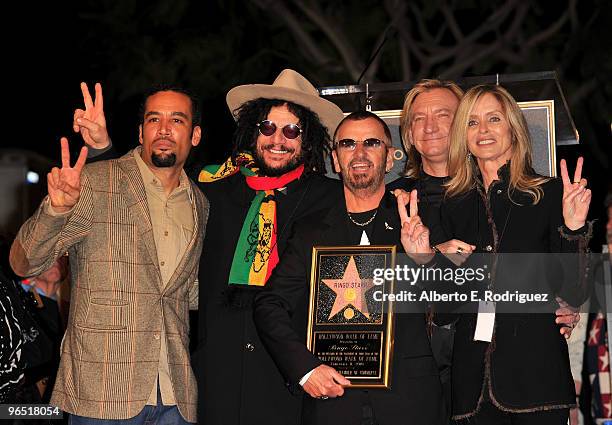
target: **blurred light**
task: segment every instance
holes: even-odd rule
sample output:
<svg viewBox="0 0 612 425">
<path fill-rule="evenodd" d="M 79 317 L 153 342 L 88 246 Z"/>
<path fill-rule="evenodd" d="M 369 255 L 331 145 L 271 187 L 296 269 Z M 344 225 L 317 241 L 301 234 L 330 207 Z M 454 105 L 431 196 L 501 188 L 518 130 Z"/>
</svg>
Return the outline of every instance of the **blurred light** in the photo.
<svg viewBox="0 0 612 425">
<path fill-rule="evenodd" d="M 33 184 L 35 184 L 39 182 L 39 174 L 33 171 L 28 171 L 26 177 L 27 182 Z"/>
</svg>

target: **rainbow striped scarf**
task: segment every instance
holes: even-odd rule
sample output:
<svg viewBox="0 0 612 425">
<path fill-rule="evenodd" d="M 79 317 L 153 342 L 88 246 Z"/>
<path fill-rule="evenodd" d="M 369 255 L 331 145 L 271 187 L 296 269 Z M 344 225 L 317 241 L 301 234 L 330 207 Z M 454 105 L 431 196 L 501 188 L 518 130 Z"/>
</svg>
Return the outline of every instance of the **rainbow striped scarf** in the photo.
<svg viewBox="0 0 612 425">
<path fill-rule="evenodd" d="M 263 286 L 268 280 L 272 271 L 278 263 L 276 203 L 274 189 L 285 187 L 288 183 L 297 179 L 303 174 L 304 164 L 280 177 L 270 177 L 258 176 L 258 170 L 251 154 L 246 152 L 238 155 L 234 161 L 230 158 L 220 165 L 212 165 L 204 167 L 201 171 L 198 178 L 199 182 L 213 182 L 240 172 L 246 176 L 246 184 L 257 193 L 252 201 L 243 224 L 235 251 L 229 277 L 228 284 Z"/>
</svg>

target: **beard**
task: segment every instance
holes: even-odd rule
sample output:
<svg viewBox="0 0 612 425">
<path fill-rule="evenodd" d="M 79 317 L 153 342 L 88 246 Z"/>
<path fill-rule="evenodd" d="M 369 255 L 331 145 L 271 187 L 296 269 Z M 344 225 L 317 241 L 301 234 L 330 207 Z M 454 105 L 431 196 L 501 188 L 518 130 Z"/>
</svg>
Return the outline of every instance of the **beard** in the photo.
<svg viewBox="0 0 612 425">
<path fill-rule="evenodd" d="M 278 167 L 272 167 L 266 164 L 262 154 L 259 149 L 255 148 L 254 151 L 254 158 L 256 167 L 258 167 L 260 175 L 270 177 L 279 177 L 286 173 L 294 170 L 304 162 L 303 151 L 289 159 L 285 164 Z M 262 147 L 262 151 L 272 149 L 274 145 L 271 145 Z M 285 147 L 284 149 L 291 154 L 295 152 L 295 149 Z"/>
<path fill-rule="evenodd" d="M 162 154 L 157 154 L 152 152 L 151 156 L 151 160 L 154 166 L 161 168 L 165 168 L 174 166 L 176 162 L 176 153 Z"/>
<path fill-rule="evenodd" d="M 369 189 L 373 191 L 377 190 L 382 185 L 384 181 L 385 172 L 384 163 L 374 167 L 373 173 L 369 174 L 362 173 L 360 174 L 351 174 L 350 171 L 352 164 L 356 162 L 363 162 L 367 163 L 371 166 L 375 164 L 364 158 L 361 159 L 355 159 L 350 162 L 347 169 L 342 169 L 341 174 L 344 185 L 351 190 L 360 190 Z"/>
</svg>

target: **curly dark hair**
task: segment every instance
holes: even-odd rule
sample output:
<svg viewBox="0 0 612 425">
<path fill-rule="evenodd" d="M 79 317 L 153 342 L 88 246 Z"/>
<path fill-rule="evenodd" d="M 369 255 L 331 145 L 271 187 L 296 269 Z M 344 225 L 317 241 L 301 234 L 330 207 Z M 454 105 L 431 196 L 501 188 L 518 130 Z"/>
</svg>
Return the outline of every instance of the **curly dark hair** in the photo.
<svg viewBox="0 0 612 425">
<path fill-rule="evenodd" d="M 239 153 L 247 151 L 254 154 L 258 133 L 256 124 L 266 119 L 272 107 L 279 106 L 286 104 L 288 109 L 299 119 L 299 125 L 302 130 L 301 139 L 301 147 L 303 162 L 305 166 L 304 173 L 326 173 L 325 156 L 329 154 L 331 147 L 330 138 L 326 128 L 321 122 L 317 114 L 302 106 L 284 100 L 259 98 L 245 103 L 234 111 L 237 127 L 234 133 L 233 142 L 232 158 L 235 159 Z"/>
</svg>

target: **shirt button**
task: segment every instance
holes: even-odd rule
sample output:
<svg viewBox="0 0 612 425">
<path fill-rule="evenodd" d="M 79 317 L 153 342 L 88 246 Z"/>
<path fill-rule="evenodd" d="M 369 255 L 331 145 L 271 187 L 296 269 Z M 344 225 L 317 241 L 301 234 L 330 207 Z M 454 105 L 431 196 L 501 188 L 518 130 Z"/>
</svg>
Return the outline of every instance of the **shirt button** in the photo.
<svg viewBox="0 0 612 425">
<path fill-rule="evenodd" d="M 160 335 L 158 334 L 154 334 L 154 338 L 157 340 L 161 339 L 160 338 Z"/>
<path fill-rule="evenodd" d="M 245 347 L 247 351 L 252 352 L 254 351 L 255 347 L 252 343 L 250 343 L 250 342 L 246 344 Z"/>
<path fill-rule="evenodd" d="M 486 251 L 491 252 L 493 248 L 492 247 L 491 245 L 487 245 L 485 248 Z"/>
<path fill-rule="evenodd" d="M 163 262 L 162 260 L 160 263 L 161 266 L 164 266 L 165 264 L 164 260 Z"/>
<path fill-rule="evenodd" d="M 167 230 L 165 231 L 164 232 L 164 236 L 168 236 L 168 234 L 169 234 Z"/>
</svg>

